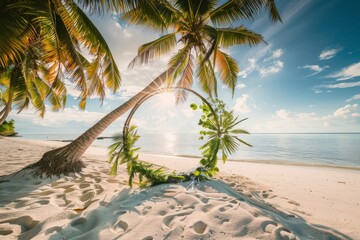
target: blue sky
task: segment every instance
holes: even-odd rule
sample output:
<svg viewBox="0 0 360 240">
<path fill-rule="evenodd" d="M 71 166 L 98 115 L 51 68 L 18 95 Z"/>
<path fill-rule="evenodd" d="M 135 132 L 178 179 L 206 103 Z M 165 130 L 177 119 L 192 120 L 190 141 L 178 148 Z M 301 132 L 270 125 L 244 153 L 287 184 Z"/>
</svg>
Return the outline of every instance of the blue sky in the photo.
<svg viewBox="0 0 360 240">
<path fill-rule="evenodd" d="M 304 132 L 360 132 L 360 0 L 334 0 L 330 1 L 316 0 L 281 0 L 276 1 L 284 23 L 271 24 L 266 14 L 260 14 L 255 22 L 238 22 L 263 35 L 268 44 L 263 44 L 252 48 L 244 46 L 227 50 L 238 60 L 241 71 L 238 77 L 239 81 L 233 99 L 230 90 L 220 87 L 219 95 L 237 115 L 250 118 L 241 126 L 249 131 L 258 133 L 269 132 L 281 133 Z M 73 87 L 70 81 L 67 81 L 69 95 L 66 108 L 61 112 L 55 113 L 48 111 L 43 120 L 30 109 L 19 114 L 11 113 L 10 117 L 16 120 L 17 130 L 20 134 L 33 133 L 81 133 L 111 110 L 118 106 L 144 87 L 166 68 L 166 64 L 170 56 L 165 57 L 145 66 L 127 69 L 127 65 L 136 54 L 137 47 L 158 37 L 158 33 L 120 24 L 110 15 L 102 18 L 91 17 L 108 42 L 122 74 L 123 81 L 121 89 L 115 94 L 108 93 L 103 105 L 95 98 L 90 100 L 85 111 L 79 110 L 77 98 L 79 94 Z M 150 100 L 142 106 L 135 116 L 134 122 L 144 131 L 153 132 L 195 132 L 198 114 L 189 110 L 189 103 L 198 101 L 191 96 L 185 104 L 178 106 L 169 101 L 171 96 L 163 95 Z M 110 135 L 122 128 L 123 117 L 107 129 L 104 135 Z M 194 89 L 199 90 L 195 83 Z"/>
</svg>

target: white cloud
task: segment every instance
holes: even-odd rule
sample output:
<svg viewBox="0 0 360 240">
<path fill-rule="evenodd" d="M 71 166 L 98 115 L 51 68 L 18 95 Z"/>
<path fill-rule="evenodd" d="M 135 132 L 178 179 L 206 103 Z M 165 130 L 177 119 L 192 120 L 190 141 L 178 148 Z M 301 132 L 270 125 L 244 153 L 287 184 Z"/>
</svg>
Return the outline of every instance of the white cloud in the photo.
<svg viewBox="0 0 360 240">
<path fill-rule="evenodd" d="M 309 75 L 307 75 L 307 77 L 316 75 L 317 74 L 323 71 L 327 68 L 329 68 L 329 66 L 326 66 L 322 67 L 318 65 L 304 65 L 306 66 L 298 67 L 300 69 L 308 69 L 312 71 L 313 71 L 313 73 Z"/>
<path fill-rule="evenodd" d="M 345 101 L 347 102 L 352 102 L 350 101 L 360 100 L 360 94 L 357 94 L 355 95 L 350 98 Z"/>
<path fill-rule="evenodd" d="M 349 105 L 345 105 L 345 106 L 338 109 L 334 112 L 333 116 L 339 118 L 346 119 L 352 116 L 353 117 L 358 117 L 356 116 L 360 113 L 354 113 L 358 106 L 357 104 L 351 104 L 353 105 L 347 104 Z"/>
<path fill-rule="evenodd" d="M 104 113 L 88 111 L 81 111 L 78 107 L 74 106 L 72 107 L 67 107 L 62 111 L 57 112 L 47 111 L 44 117 L 45 118 L 41 118 L 36 115 L 34 109 L 28 109 L 23 111 L 19 114 L 11 113 L 12 117 L 19 119 L 24 119 L 32 122 L 37 125 L 43 126 L 54 127 L 64 126 L 64 124 L 74 122 L 92 124 L 104 117 L 105 115 Z M 46 106 L 47 110 L 51 108 L 50 106 Z"/>
<path fill-rule="evenodd" d="M 241 89 L 246 87 L 246 85 L 242 83 L 239 83 L 236 87 L 236 88 Z"/>
<path fill-rule="evenodd" d="M 248 59 L 249 64 L 246 68 L 238 73 L 238 76 L 243 78 L 247 78 L 250 74 L 256 71 L 258 72 L 261 77 L 265 77 L 278 72 L 282 70 L 284 66 L 284 62 L 280 60 L 281 56 L 283 55 L 284 51 L 283 49 L 277 49 L 273 51 L 271 51 L 271 46 L 270 44 L 264 48 L 262 48 L 257 52 L 253 55 L 254 57 Z M 262 61 L 264 65 L 260 64 L 257 63 Z M 274 61 L 269 61 L 272 60 Z"/>
<path fill-rule="evenodd" d="M 263 61 L 265 62 L 273 59 L 277 59 L 281 57 L 282 56 L 284 52 L 283 49 L 277 49 L 273 51 L 271 56 L 264 59 Z"/>
<path fill-rule="evenodd" d="M 355 63 L 347 67 L 343 68 L 340 72 L 330 75 L 329 77 L 334 78 L 338 78 L 336 79 L 340 81 L 344 80 L 347 80 L 352 78 L 359 77 L 360 75 L 360 62 L 356 63 Z"/>
<path fill-rule="evenodd" d="M 276 111 L 276 117 L 277 117 L 283 120 L 310 120 L 316 118 L 316 113 L 310 112 L 312 113 L 301 112 L 303 113 L 290 112 L 284 109 L 279 109 L 281 110 Z"/>
<path fill-rule="evenodd" d="M 283 69 L 284 65 L 283 61 L 277 60 L 272 63 L 274 64 L 266 67 L 260 67 L 258 71 L 259 71 L 259 73 L 262 78 L 279 72 Z"/>
<path fill-rule="evenodd" d="M 246 113 L 250 112 L 250 110 L 247 104 L 247 101 L 249 97 L 249 95 L 245 94 L 243 94 L 243 95 L 236 99 L 236 102 L 234 107 L 233 110 L 237 112 Z"/>
<path fill-rule="evenodd" d="M 243 78 L 245 78 L 253 72 L 256 68 L 256 59 L 254 58 L 249 58 L 248 60 L 249 64 L 247 68 L 239 72 L 238 75 L 239 76 Z"/>
<path fill-rule="evenodd" d="M 347 88 L 356 87 L 360 86 L 360 81 L 356 82 L 352 82 L 344 83 L 330 84 L 317 86 L 319 87 L 335 89 L 336 88 Z"/>
<path fill-rule="evenodd" d="M 333 112 L 327 115 L 320 116 L 314 112 L 295 112 L 289 111 L 285 109 L 281 109 L 277 110 L 271 120 L 256 125 L 253 130 L 257 132 L 327 132 L 331 131 L 338 132 L 350 131 L 348 132 L 359 131 L 356 129 L 360 129 L 358 123 L 358 119 L 360 115 L 359 109 L 357 104 L 351 104 L 343 106 L 337 109 Z"/>
<path fill-rule="evenodd" d="M 327 60 L 332 58 L 342 49 L 338 48 L 340 49 L 326 49 L 322 51 L 321 52 L 319 56 L 319 59 L 322 60 Z"/>
</svg>

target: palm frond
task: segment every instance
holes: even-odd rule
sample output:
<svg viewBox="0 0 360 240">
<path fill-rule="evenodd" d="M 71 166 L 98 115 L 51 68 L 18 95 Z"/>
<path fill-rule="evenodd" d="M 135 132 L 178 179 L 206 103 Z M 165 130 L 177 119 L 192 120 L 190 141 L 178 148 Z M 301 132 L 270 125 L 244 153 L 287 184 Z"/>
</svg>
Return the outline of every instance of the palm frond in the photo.
<svg viewBox="0 0 360 240">
<path fill-rule="evenodd" d="M 209 60 L 204 62 L 203 63 L 204 56 L 200 56 L 198 61 L 197 71 L 197 75 L 200 86 L 204 92 L 210 95 L 217 95 L 217 82 L 213 67 Z"/>
<path fill-rule="evenodd" d="M 167 34 L 151 42 L 145 44 L 139 47 L 137 56 L 135 57 L 129 65 L 129 67 L 133 67 L 136 64 L 142 64 L 147 63 L 151 60 L 155 59 L 163 55 L 168 53 L 175 48 L 176 44 L 176 32 L 172 32 L 174 33 Z"/>
<path fill-rule="evenodd" d="M 130 23 L 161 31 L 164 31 L 167 27 L 167 23 L 172 21 L 173 17 L 173 11 L 169 11 L 170 9 L 166 7 L 166 5 L 160 1 L 148 0 L 137 0 L 138 2 L 135 8 L 131 9 L 120 16 L 125 20 Z"/>
<path fill-rule="evenodd" d="M 90 53 L 95 56 L 95 60 L 99 62 L 96 64 L 97 68 L 93 71 L 102 72 L 101 76 L 105 82 L 107 87 L 115 92 L 119 87 L 121 83 L 121 78 L 119 70 L 110 50 L 110 49 L 105 40 L 99 31 L 96 27 L 83 11 L 74 3 L 67 11 L 63 11 L 62 17 L 69 19 L 70 22 L 72 22 L 70 29 L 76 37 L 79 33 L 81 35 L 77 40 L 81 42 L 86 49 L 91 49 Z M 65 13 L 69 12 L 69 14 Z"/>
<path fill-rule="evenodd" d="M 193 56 L 190 54 L 188 54 L 188 55 L 185 68 L 184 68 L 182 76 L 180 78 L 177 82 L 177 87 L 184 88 L 191 88 L 193 81 Z M 186 100 L 188 92 L 184 90 L 180 89 L 176 92 L 176 103 L 183 102 Z"/>
<path fill-rule="evenodd" d="M 119 13 L 124 11 L 128 11 L 131 9 L 135 8 L 137 4 L 140 1 L 136 0 L 105 0 L 107 1 L 101 0 L 81 0 L 83 1 L 78 1 L 81 5 L 83 9 L 84 9 L 91 14 L 103 15 L 105 11 L 111 13 Z M 74 1 L 67 0 L 68 4 L 76 4 L 72 2 Z"/>
<path fill-rule="evenodd" d="M 230 28 L 217 28 L 219 45 L 221 47 L 230 47 L 235 45 L 246 44 L 252 46 L 260 43 L 265 42 L 262 36 L 249 30 L 242 26 L 238 26 L 240 27 Z"/>
<path fill-rule="evenodd" d="M 5 0 L 0 2 L 0 67 L 5 68 L 12 64 L 21 62 L 22 58 L 24 54 L 28 48 L 29 43 L 34 37 L 35 30 L 28 20 L 26 18 L 23 13 L 23 9 L 13 6 L 14 1 L 7 1 Z"/>
<path fill-rule="evenodd" d="M 214 25 L 230 24 L 240 19 L 253 20 L 258 13 L 264 8 L 266 8 L 269 10 L 270 18 L 274 21 L 281 21 L 281 19 L 275 4 L 273 0 L 253 0 L 249 1 L 239 0 L 230 0 L 225 2 L 210 13 L 209 16 L 211 20 Z"/>
<path fill-rule="evenodd" d="M 237 75 L 239 72 L 239 68 L 237 64 L 236 60 L 229 55 L 225 53 L 218 49 L 217 48 L 216 55 L 216 66 L 219 72 L 220 79 L 222 80 L 223 84 L 229 87 L 232 91 L 232 95 L 234 95 L 234 91 L 236 86 L 237 80 Z"/>
</svg>

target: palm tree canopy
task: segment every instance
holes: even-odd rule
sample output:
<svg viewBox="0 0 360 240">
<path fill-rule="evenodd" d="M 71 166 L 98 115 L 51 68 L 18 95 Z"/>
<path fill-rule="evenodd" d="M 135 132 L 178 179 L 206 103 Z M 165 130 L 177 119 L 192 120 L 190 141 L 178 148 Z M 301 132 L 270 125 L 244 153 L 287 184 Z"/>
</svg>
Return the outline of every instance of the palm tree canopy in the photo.
<svg viewBox="0 0 360 240">
<path fill-rule="evenodd" d="M 3 0 L 0 4 L 0 72 L 4 73 L 21 65 L 26 64 L 32 74 L 28 75 L 23 71 L 23 75 L 30 81 L 36 81 L 35 76 L 50 86 L 59 84 L 58 80 L 68 79 L 76 84 L 76 88 L 81 91 L 80 97 L 80 107 L 85 109 L 86 99 L 92 95 L 98 95 L 102 101 L 105 96 L 105 88 L 115 91 L 119 88 L 121 81 L 120 74 L 114 59 L 104 38 L 82 9 L 78 5 L 74 0 L 51 0 L 47 1 L 27 0 Z M 116 11 L 122 7 L 130 6 L 130 1 L 110 1 L 89 0 L 81 2 L 81 7 L 92 13 L 100 13 L 104 10 Z"/>
<path fill-rule="evenodd" d="M 189 88 L 193 82 L 194 69 L 196 65 L 196 76 L 203 91 L 211 95 L 217 95 L 217 76 L 223 84 L 231 88 L 234 94 L 239 68 L 236 60 L 224 51 L 224 49 L 241 44 L 254 45 L 265 41 L 262 36 L 249 30 L 243 26 L 232 27 L 233 22 L 243 19 L 252 20 L 264 8 L 268 10 L 272 21 L 282 21 L 273 0 L 230 0 L 225 2 L 213 0 L 199 0 L 195 1 L 185 0 L 173 0 L 169 1 L 151 0 L 146 2 L 151 11 L 147 11 L 141 4 L 122 15 L 123 19 L 131 23 L 158 30 L 166 30 L 160 38 L 139 47 L 137 55 L 129 66 L 132 67 L 136 64 L 145 64 L 152 60 L 169 53 L 180 43 L 181 48 L 171 59 L 168 67 L 176 69 L 169 83 L 174 83 L 179 87 Z M 179 91 L 178 100 L 185 100 L 186 93 Z"/>
</svg>

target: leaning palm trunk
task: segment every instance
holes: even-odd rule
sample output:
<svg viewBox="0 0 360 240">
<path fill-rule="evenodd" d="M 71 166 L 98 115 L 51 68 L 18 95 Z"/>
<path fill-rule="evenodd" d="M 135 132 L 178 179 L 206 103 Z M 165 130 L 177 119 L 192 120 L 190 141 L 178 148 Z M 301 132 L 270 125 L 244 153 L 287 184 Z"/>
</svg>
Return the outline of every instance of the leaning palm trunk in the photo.
<svg viewBox="0 0 360 240">
<path fill-rule="evenodd" d="M 9 114 L 11 110 L 11 107 L 13 99 L 13 95 L 12 91 L 10 91 L 9 96 L 8 102 L 7 102 L 5 106 L 0 112 L 0 125 L 5 121 Z"/>
<path fill-rule="evenodd" d="M 69 175 L 67 174 L 80 172 L 85 165 L 81 160 L 81 157 L 88 148 L 95 140 L 107 127 L 135 105 L 143 97 L 147 94 L 161 87 L 169 77 L 174 72 L 174 68 L 170 68 L 161 74 L 140 92 L 134 96 L 129 100 L 108 114 L 74 141 L 65 146 L 45 153 L 39 161 L 26 167 L 26 169 L 31 169 L 31 174 L 35 177 L 40 177 L 44 174 L 46 177 L 50 177 L 54 175 L 60 176 L 62 174 Z"/>
</svg>

